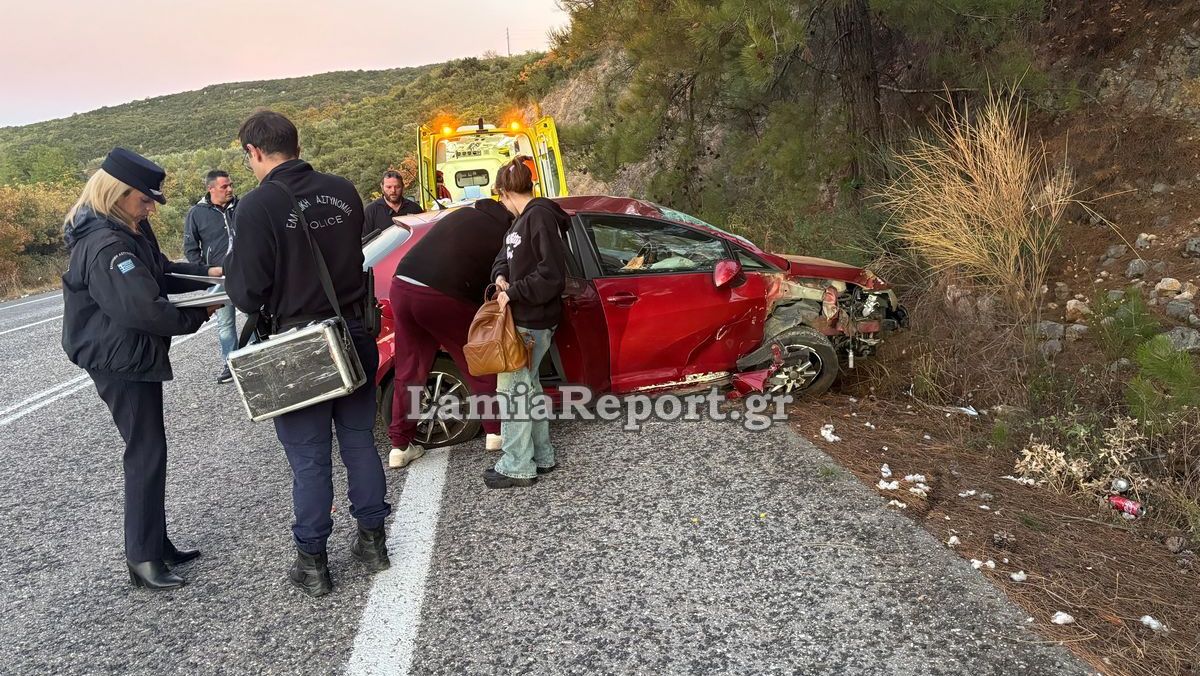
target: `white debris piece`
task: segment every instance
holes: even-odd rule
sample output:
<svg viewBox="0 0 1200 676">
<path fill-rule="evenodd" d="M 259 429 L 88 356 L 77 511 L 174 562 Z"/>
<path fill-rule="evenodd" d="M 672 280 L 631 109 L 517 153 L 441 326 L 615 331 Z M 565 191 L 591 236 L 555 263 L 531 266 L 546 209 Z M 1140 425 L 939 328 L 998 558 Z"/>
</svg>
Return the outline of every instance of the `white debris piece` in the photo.
<svg viewBox="0 0 1200 676">
<path fill-rule="evenodd" d="M 885 451 L 885 452 L 889 450 L 889 448 L 888 446 L 884 446 L 883 445 L 882 450 Z"/>
<path fill-rule="evenodd" d="M 986 511 L 990 511 L 991 507 L 987 505 L 979 505 L 979 509 Z"/>
<path fill-rule="evenodd" d="M 1152 631 L 1157 632 L 1165 631 L 1166 629 L 1163 623 L 1149 615 L 1145 615 L 1140 620 L 1143 625 L 1151 629 Z"/>
<path fill-rule="evenodd" d="M 834 434 L 834 426 L 831 424 L 825 424 L 820 430 L 820 436 L 829 442 L 837 442 L 841 440 L 841 438 Z"/>
<path fill-rule="evenodd" d="M 1051 620 L 1052 623 L 1060 625 L 1074 624 L 1075 618 L 1069 614 L 1058 610 L 1054 615 Z"/>
<path fill-rule="evenodd" d="M 931 440 L 931 436 L 927 434 L 926 434 L 922 436 L 924 440 Z"/>
<path fill-rule="evenodd" d="M 928 494 L 927 487 L 917 486 L 908 488 L 910 492 L 922 498 L 926 498 Z"/>
<path fill-rule="evenodd" d="M 899 486 L 899 481 L 893 481 L 889 482 L 884 479 L 880 479 L 877 485 L 878 488 L 882 490 L 898 490 Z"/>
<path fill-rule="evenodd" d="M 907 509 L 907 504 L 902 502 L 894 499 L 889 501 L 888 505 L 893 506 L 899 509 Z"/>
<path fill-rule="evenodd" d="M 926 477 L 922 474 L 911 474 L 905 476 L 904 481 L 911 483 L 920 483 L 922 484 L 926 482 Z"/>
<path fill-rule="evenodd" d="M 1017 477 L 1010 475 L 1005 475 L 1000 478 L 1013 481 L 1023 485 L 1030 486 L 1035 486 L 1036 482 L 1034 479 L 1025 477 Z"/>
<path fill-rule="evenodd" d="M 983 561 L 976 559 L 972 559 L 971 562 L 972 567 L 977 570 L 985 567 L 989 569 L 995 569 L 996 563 L 992 560 Z"/>
<path fill-rule="evenodd" d="M 876 429 L 876 427 L 873 423 L 869 422 L 864 422 L 864 426 L 871 429 Z"/>
<path fill-rule="evenodd" d="M 880 473 L 882 477 L 887 478 L 892 477 L 892 471 L 889 466 L 889 465 L 885 463 L 880 468 Z"/>
<path fill-rule="evenodd" d="M 958 494 L 958 497 L 963 498 L 970 497 L 975 495 L 977 491 L 975 490 L 967 490 Z"/>
<path fill-rule="evenodd" d="M 1011 574 L 1010 577 L 1013 581 L 1018 583 L 1027 581 L 1028 576 L 1023 570 Z"/>
<path fill-rule="evenodd" d="M 959 537 L 953 534 L 946 542 L 947 546 L 951 548 L 961 544 Z"/>
</svg>

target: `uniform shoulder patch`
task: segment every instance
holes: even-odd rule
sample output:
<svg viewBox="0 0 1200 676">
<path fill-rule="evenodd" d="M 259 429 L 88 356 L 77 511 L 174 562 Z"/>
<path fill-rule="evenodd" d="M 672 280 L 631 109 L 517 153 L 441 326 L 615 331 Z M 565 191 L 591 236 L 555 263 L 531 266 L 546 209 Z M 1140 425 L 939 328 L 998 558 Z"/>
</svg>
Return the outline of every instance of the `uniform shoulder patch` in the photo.
<svg viewBox="0 0 1200 676">
<path fill-rule="evenodd" d="M 136 268 L 135 257 L 131 252 L 121 252 L 111 257 L 109 268 L 118 270 L 123 274 L 127 274 Z"/>
</svg>

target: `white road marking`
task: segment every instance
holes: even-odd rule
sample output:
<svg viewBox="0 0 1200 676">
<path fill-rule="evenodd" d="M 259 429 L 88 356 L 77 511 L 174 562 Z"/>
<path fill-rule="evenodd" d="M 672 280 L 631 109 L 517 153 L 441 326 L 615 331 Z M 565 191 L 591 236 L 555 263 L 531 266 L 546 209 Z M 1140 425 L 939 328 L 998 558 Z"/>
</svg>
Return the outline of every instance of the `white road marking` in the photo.
<svg viewBox="0 0 1200 676">
<path fill-rule="evenodd" d="M 0 306 L 0 311 L 11 309 L 30 304 L 42 302 L 49 300 L 62 300 L 62 294 L 56 294 L 37 299 L 20 302 L 9 305 Z"/>
<path fill-rule="evenodd" d="M 57 315 L 57 316 L 31 323 L 21 326 L 5 330 L 0 332 L 0 336 L 18 331 L 49 322 L 61 319 L 64 315 Z"/>
<path fill-rule="evenodd" d="M 429 451 L 424 458 L 410 465 L 388 538 L 391 567 L 376 576 L 367 601 L 347 669 L 352 676 L 407 676 L 412 664 L 426 582 L 431 567 L 436 531 L 448 464 L 449 450 L 442 448 Z"/>
<path fill-rule="evenodd" d="M 25 416 L 86 388 L 92 383 L 89 377 L 86 373 L 35 394 L 22 401 L 8 407 L 0 411 L 0 427 L 3 427 Z M 216 324 L 207 324 L 195 333 L 173 339 L 172 347 L 181 345 L 212 328 Z M 53 394 L 64 388 L 70 388 L 65 391 Z"/>
</svg>

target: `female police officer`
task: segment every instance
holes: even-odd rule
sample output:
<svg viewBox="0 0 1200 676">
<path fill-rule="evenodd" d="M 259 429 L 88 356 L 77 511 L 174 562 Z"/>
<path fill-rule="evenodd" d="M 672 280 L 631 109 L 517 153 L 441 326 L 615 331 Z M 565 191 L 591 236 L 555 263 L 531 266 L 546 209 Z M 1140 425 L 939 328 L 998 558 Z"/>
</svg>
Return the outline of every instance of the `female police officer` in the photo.
<svg viewBox="0 0 1200 676">
<path fill-rule="evenodd" d="M 166 534 L 165 499 L 166 444 L 163 417 L 163 382 L 173 377 L 168 355 L 172 335 L 193 334 L 216 308 L 176 308 L 166 299 L 166 292 L 197 290 L 197 286 L 164 273 L 220 274 L 222 269 L 169 261 L 163 256 L 147 218 L 165 199 L 160 189 L 166 173 L 154 163 L 130 151 L 117 147 L 106 157 L 100 169 L 87 182 L 80 197 L 65 218 L 65 239 L 71 255 L 68 270 L 63 276 L 64 298 L 63 346 L 70 359 L 89 373 L 101 398 L 105 402 L 124 441 L 125 511 L 125 550 L 131 583 L 154 590 L 173 589 L 186 582 L 167 568 L 199 557 L 199 551 L 176 550 Z"/>
</svg>

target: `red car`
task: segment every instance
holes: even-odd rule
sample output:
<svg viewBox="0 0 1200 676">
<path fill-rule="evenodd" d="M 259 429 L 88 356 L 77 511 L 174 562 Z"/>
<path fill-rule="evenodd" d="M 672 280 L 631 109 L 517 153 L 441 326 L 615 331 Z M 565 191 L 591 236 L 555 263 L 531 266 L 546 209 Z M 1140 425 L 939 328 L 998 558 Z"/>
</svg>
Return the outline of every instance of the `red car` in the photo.
<svg viewBox="0 0 1200 676">
<path fill-rule="evenodd" d="M 904 311 L 888 285 L 865 269 L 828 260 L 768 253 L 749 241 L 683 213 L 642 200 L 602 196 L 575 196 L 555 199 L 573 218 L 567 237 L 569 277 L 563 296 L 564 314 L 549 355 L 540 367 L 542 383 L 552 397 L 558 384 L 588 385 L 596 395 L 706 388 L 733 383 L 743 390 L 762 388 L 769 392 L 818 394 L 830 388 L 842 364 L 852 368 L 856 359 L 870 354 L 888 332 L 904 324 Z M 383 328 L 378 340 L 380 364 L 376 377 L 384 422 L 390 420 L 395 342 L 388 299 L 392 274 L 399 260 L 448 210 L 404 217 L 363 246 L 367 266 L 375 268 L 377 293 L 383 305 Z M 480 429 L 477 420 L 429 419 L 422 422 L 417 440 L 428 447 L 456 444 L 474 438 Z M 426 394 L 439 402 L 445 394 L 466 395 L 469 388 L 451 359 L 445 355 L 435 361 Z"/>
</svg>

